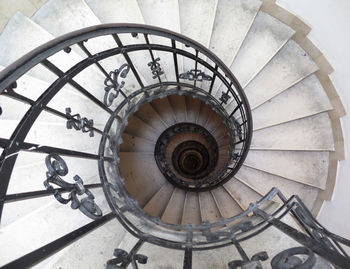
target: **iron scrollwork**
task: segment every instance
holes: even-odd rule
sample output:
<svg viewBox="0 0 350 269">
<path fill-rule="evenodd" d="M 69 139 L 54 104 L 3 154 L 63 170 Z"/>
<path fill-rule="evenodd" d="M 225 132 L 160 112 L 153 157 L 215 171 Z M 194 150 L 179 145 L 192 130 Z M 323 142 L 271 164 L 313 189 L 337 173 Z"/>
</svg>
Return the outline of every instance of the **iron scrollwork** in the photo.
<svg viewBox="0 0 350 269">
<path fill-rule="evenodd" d="M 211 81 L 212 79 L 212 77 L 208 75 L 207 75 L 203 72 L 201 70 L 191 69 L 191 70 L 184 73 L 180 74 L 179 78 L 182 79 L 186 79 L 192 81 L 204 81 L 202 80 Z"/>
<path fill-rule="evenodd" d="M 274 257 L 271 261 L 271 265 L 273 269 L 309 269 L 313 268 L 316 262 L 316 258 L 314 253 L 310 249 L 303 247 L 296 247 L 288 249 L 287 249 L 281 252 Z M 303 261 L 299 256 L 302 255 L 307 256 L 306 260 Z"/>
<path fill-rule="evenodd" d="M 223 91 L 221 96 L 219 100 L 224 104 L 226 105 L 228 101 L 231 97 L 228 93 Z"/>
<path fill-rule="evenodd" d="M 76 130 L 82 130 L 83 133 L 85 133 L 89 132 L 89 136 L 91 137 L 95 136 L 94 135 L 93 127 L 94 123 L 92 119 L 89 120 L 85 117 L 82 118 L 80 115 L 81 114 L 77 114 L 71 115 L 71 108 L 67 107 L 69 108 L 66 108 L 66 115 L 68 119 L 66 125 L 67 129 L 70 129 L 74 128 Z"/>
<path fill-rule="evenodd" d="M 74 176 L 75 183 L 69 183 L 60 178 L 68 174 L 68 167 L 66 163 L 59 155 L 55 153 L 51 153 L 46 157 L 45 162 L 48 170 L 46 174 L 47 178 L 44 182 L 44 185 L 46 189 L 53 193 L 56 200 L 63 204 L 71 203 L 71 209 L 78 209 L 89 218 L 96 219 L 102 217 L 102 210 L 95 204 L 94 199 L 94 195 L 85 187 L 82 179 L 77 175 Z M 69 192 L 67 198 L 63 197 L 62 193 L 68 190 Z M 62 187 L 59 189 L 55 189 L 52 184 Z M 83 195 L 87 196 L 79 200 L 78 196 L 82 196 Z"/>
<path fill-rule="evenodd" d="M 133 255 L 129 255 L 125 250 L 121 249 L 116 249 L 115 248 L 114 253 L 115 258 L 112 259 L 107 261 L 107 265 L 106 269 L 126 269 L 131 262 L 131 264 L 133 269 L 138 269 L 138 267 L 137 263 L 142 264 L 146 264 L 148 259 L 148 257 L 144 255 L 141 254 L 131 253 Z"/>
<path fill-rule="evenodd" d="M 125 63 L 115 70 L 110 72 L 107 78 L 105 79 L 104 83 L 106 87 L 104 88 L 105 92 L 104 97 L 104 104 L 108 107 L 110 107 L 115 99 L 118 97 L 120 90 L 124 87 L 125 83 L 125 81 L 121 81 L 119 84 L 119 78 L 125 79 L 127 76 L 130 70 L 130 66 L 129 65 Z"/>
<path fill-rule="evenodd" d="M 159 57 L 157 58 L 153 61 L 149 62 L 148 65 L 151 69 L 153 76 L 152 78 L 154 79 L 158 77 L 163 74 L 164 74 L 164 73 L 161 68 L 160 65 L 159 60 L 160 62 L 160 58 Z"/>
</svg>

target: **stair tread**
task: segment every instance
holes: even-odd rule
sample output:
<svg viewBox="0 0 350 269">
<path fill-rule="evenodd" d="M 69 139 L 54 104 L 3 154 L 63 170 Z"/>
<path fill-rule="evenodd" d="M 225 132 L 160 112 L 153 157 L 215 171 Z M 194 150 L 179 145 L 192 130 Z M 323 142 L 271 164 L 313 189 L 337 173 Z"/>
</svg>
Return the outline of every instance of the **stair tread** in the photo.
<svg viewBox="0 0 350 269">
<path fill-rule="evenodd" d="M 169 126 L 170 126 L 176 123 L 176 119 L 173 111 L 169 102 L 168 98 L 163 98 L 161 99 L 156 99 L 152 101 L 152 106 L 157 112 L 165 123 Z"/>
<path fill-rule="evenodd" d="M 146 139 L 132 135 L 128 134 L 124 132 L 122 136 L 122 140 L 123 140 L 122 144 L 120 144 L 120 152 L 147 152 L 154 153 L 155 144 L 152 142 Z"/>
<path fill-rule="evenodd" d="M 172 108 L 174 112 L 176 119 L 177 123 L 186 122 L 187 122 L 187 116 L 186 107 L 185 96 L 181 95 L 171 95 L 167 97 Z"/>
<path fill-rule="evenodd" d="M 237 215 L 242 212 L 242 210 L 229 194 L 223 187 L 219 187 L 210 191 L 212 192 L 215 201 L 222 217 L 227 218 L 233 217 L 233 216 Z"/>
<path fill-rule="evenodd" d="M 253 24 L 250 29 L 248 34 L 238 54 L 230 68 L 233 73 L 244 88 L 252 77 L 258 73 L 292 36 L 295 32 L 294 30 L 285 24 L 264 12 L 260 11 L 257 15 Z"/>
<path fill-rule="evenodd" d="M 213 195 L 209 192 L 200 192 L 199 195 L 199 200 L 201 216 L 201 220 L 203 221 L 207 221 L 212 222 L 210 223 L 216 222 L 222 217 L 213 197 Z"/>
<path fill-rule="evenodd" d="M 279 176 L 270 174 L 253 168 L 248 167 L 243 165 L 240 169 L 235 176 L 240 179 L 253 186 L 261 193 L 265 195 L 274 187 L 278 188 L 284 195 L 288 198 L 295 194 L 299 196 L 307 206 L 311 210 L 316 200 L 320 189 L 313 187 L 283 178 Z"/>
<path fill-rule="evenodd" d="M 201 224 L 201 218 L 199 202 L 199 194 L 195 192 L 186 192 L 186 196 L 184 206 L 182 219 L 181 223 L 184 225 L 185 224 L 191 223 L 195 225 L 197 225 Z"/>
<path fill-rule="evenodd" d="M 147 139 L 151 141 L 157 142 L 156 141 L 161 132 L 155 129 L 137 117 L 133 116 L 129 118 L 128 123 L 125 129 L 125 132 L 131 135 L 133 135 L 137 136 L 141 138 Z"/>
<path fill-rule="evenodd" d="M 199 113 L 201 102 L 198 98 L 193 98 L 191 97 L 186 95 L 185 97 L 186 105 L 187 116 L 186 116 L 189 122 L 197 123 L 197 118 L 199 115 Z"/>
<path fill-rule="evenodd" d="M 302 150 L 306 151 L 310 150 L 321 151 L 334 151 L 334 145 L 332 127 L 331 121 L 327 112 L 324 112 L 319 114 L 285 123 L 254 131 L 252 140 L 251 149 L 284 150 Z"/>
<path fill-rule="evenodd" d="M 209 48 L 221 59 L 223 60 L 226 65 L 230 66 L 249 30 L 261 5 L 261 1 L 257 0 L 240 1 L 238 0 L 233 1 L 231 0 L 219 0 L 218 2 L 214 24 L 211 40 Z"/>
<path fill-rule="evenodd" d="M 322 189 L 325 189 L 327 180 L 329 161 L 329 152 L 324 152 L 290 151 L 279 151 L 257 150 L 250 150 L 245 161 L 245 165 L 259 170 L 295 181 Z"/>
<path fill-rule="evenodd" d="M 319 81 L 315 75 L 311 75 L 284 92 L 258 107 L 252 111 L 252 115 L 254 123 L 255 130 L 258 129 L 309 116 L 333 109 L 327 95 Z M 274 112 L 278 111 L 278 113 Z"/>
<path fill-rule="evenodd" d="M 162 119 L 154 109 L 151 104 L 147 103 L 146 103 L 142 105 L 142 106 L 135 114 L 137 117 L 141 119 L 146 123 L 151 126 L 155 129 L 161 132 L 163 132 L 167 127 L 167 126 Z"/>
<path fill-rule="evenodd" d="M 257 193 L 246 185 L 242 183 L 236 178 L 234 177 L 226 183 L 225 182 L 225 187 L 234 195 L 237 200 L 245 210 L 248 208 L 250 203 L 254 203 L 262 198 L 262 196 Z"/>
<path fill-rule="evenodd" d="M 0 237 L 0 246 L 2 250 L 2 254 L 0 257 L 0 267 L 10 261 L 20 257 L 76 229 L 92 221 L 78 210 L 72 210 L 69 205 L 65 205 L 61 204 L 52 197 L 52 202 L 48 203 L 8 226 L 3 228 Z M 98 190 L 94 190 L 95 202 L 99 205 L 103 212 L 105 214 L 109 212 L 109 208 L 104 196 L 102 189 Z M 9 242 L 21 242 L 21 247 L 18 247 L 18 244 L 9 244 Z M 52 227 L 60 227 L 59 229 L 55 229 Z"/>
<path fill-rule="evenodd" d="M 260 105 L 294 85 L 309 75 L 318 70 L 317 65 L 312 60 L 310 56 L 296 43 L 290 39 L 287 43 L 264 68 L 248 85 L 245 89 L 246 94 L 250 103 L 252 109 Z"/>
<path fill-rule="evenodd" d="M 167 181 L 166 181 L 159 191 L 156 193 L 144 207 L 143 209 L 149 214 L 154 217 L 161 217 L 168 203 L 170 197 L 174 189 L 173 185 Z"/>
<path fill-rule="evenodd" d="M 175 188 L 175 189 L 162 216 L 162 220 L 165 222 L 175 224 L 181 224 L 182 216 L 184 205 L 186 195 L 185 191 L 179 188 Z"/>
<path fill-rule="evenodd" d="M 131 152 L 119 152 L 120 162 L 120 167 L 121 175 L 125 180 L 125 184 L 128 191 L 133 198 L 139 202 L 140 206 L 144 206 L 163 185 L 166 181 L 166 180 L 159 170 L 156 163 L 154 158 L 153 153 Z"/>
</svg>

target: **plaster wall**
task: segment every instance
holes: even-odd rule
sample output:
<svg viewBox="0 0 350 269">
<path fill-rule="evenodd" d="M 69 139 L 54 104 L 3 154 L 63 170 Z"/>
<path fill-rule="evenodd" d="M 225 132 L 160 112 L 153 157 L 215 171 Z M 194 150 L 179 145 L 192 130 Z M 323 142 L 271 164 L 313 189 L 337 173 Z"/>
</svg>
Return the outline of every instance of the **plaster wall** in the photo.
<svg viewBox="0 0 350 269">
<path fill-rule="evenodd" d="M 349 48 L 350 40 L 350 0 L 278 0 L 277 3 L 292 13 L 298 16 L 311 26 L 312 30 L 308 36 L 315 45 L 324 53 L 335 70 L 330 76 L 348 113 L 350 110 L 350 70 L 349 66 L 350 58 L 350 52 Z M 350 159 L 346 157 L 345 161 L 340 161 L 336 185 L 332 200 L 325 202 L 319 214 L 318 218 L 321 223 L 332 231 L 345 237 L 350 238 Z M 350 152 L 350 115 L 342 117 L 342 124 L 344 135 L 346 153 Z"/>
</svg>

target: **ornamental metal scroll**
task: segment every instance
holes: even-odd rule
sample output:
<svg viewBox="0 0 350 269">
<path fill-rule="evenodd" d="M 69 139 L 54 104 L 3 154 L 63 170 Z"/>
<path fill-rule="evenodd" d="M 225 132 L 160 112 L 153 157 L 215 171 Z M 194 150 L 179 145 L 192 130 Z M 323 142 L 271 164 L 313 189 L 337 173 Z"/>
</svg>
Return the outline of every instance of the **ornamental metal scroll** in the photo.
<svg viewBox="0 0 350 269">
<path fill-rule="evenodd" d="M 131 264 L 133 269 L 138 269 L 138 267 L 137 263 L 142 264 L 146 264 L 148 259 L 148 257 L 144 255 L 140 254 L 137 254 L 131 251 L 130 254 L 124 250 L 122 249 L 116 249 L 115 248 L 114 253 L 115 258 L 112 259 L 107 261 L 107 264 L 106 269 L 126 269 L 131 262 Z"/>
<path fill-rule="evenodd" d="M 208 75 L 207 75 L 203 72 L 201 70 L 191 69 L 191 70 L 184 73 L 180 74 L 179 78 L 182 79 L 186 79 L 192 81 L 202 81 L 206 80 L 207 81 L 211 81 L 212 79 L 212 77 Z"/>
<path fill-rule="evenodd" d="M 154 79 L 158 77 L 163 74 L 164 74 L 164 73 L 161 68 L 160 65 L 159 60 L 160 62 L 160 58 L 159 57 L 157 58 L 153 61 L 149 62 L 148 65 L 150 68 L 153 75 L 152 79 L 153 78 Z"/>
<path fill-rule="evenodd" d="M 119 84 L 119 78 L 126 78 L 130 70 L 130 66 L 129 65 L 125 63 L 126 64 L 122 64 L 119 68 L 115 70 L 110 72 L 108 76 L 104 81 L 105 89 L 104 87 L 105 92 L 104 97 L 104 104 L 108 107 L 110 107 L 115 99 L 118 97 L 120 90 L 124 87 L 125 83 L 125 81 L 121 81 Z"/>
<path fill-rule="evenodd" d="M 47 178 L 44 182 L 45 187 L 48 191 L 52 192 L 57 201 L 63 204 L 71 203 L 71 209 L 79 209 L 85 215 L 90 218 L 95 219 L 102 217 L 102 211 L 99 206 L 95 204 L 94 199 L 94 195 L 85 187 L 82 179 L 77 175 L 74 176 L 75 183 L 69 183 L 60 178 L 68 174 L 68 168 L 66 163 L 59 155 L 55 153 L 51 153 L 46 157 L 45 162 L 48 170 L 46 173 Z M 67 198 L 63 197 L 62 193 L 69 191 Z M 83 195 L 87 195 L 80 200 L 78 198 Z M 61 188 L 55 188 L 52 184 L 56 185 Z"/>
<path fill-rule="evenodd" d="M 67 129 L 71 129 L 73 128 L 76 130 L 80 130 L 84 133 L 89 133 L 89 136 L 91 137 L 95 136 L 94 135 L 93 127 L 94 123 L 92 119 L 89 120 L 85 117 L 82 118 L 80 115 L 81 114 L 77 114 L 71 115 L 71 108 L 67 107 L 65 111 L 68 119 L 66 125 Z"/>
</svg>

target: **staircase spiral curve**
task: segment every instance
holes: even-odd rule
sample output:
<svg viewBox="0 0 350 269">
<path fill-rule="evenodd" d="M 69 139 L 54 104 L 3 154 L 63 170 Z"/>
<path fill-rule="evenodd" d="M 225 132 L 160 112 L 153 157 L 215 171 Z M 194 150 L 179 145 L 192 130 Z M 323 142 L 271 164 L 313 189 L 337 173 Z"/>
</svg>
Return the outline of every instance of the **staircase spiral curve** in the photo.
<svg viewBox="0 0 350 269">
<path fill-rule="evenodd" d="M 332 69 L 322 54 L 306 37 L 310 29 L 300 20 L 271 1 L 212 0 L 203 2 L 192 0 L 143 1 L 48 0 L 38 8 L 30 18 L 20 12 L 14 14 L 0 35 L 0 215 L 1 219 L 0 248 L 4 251 L 0 258 L 1 267 L 45 245 L 48 252 L 50 242 L 62 238 L 66 233 L 72 236 L 101 227 L 40 264 L 38 268 L 77 268 L 83 266 L 98 268 L 111 257 L 111 249 L 133 245 L 130 234 L 144 242 L 172 248 L 176 256 L 176 250 L 209 250 L 229 245 L 232 239 L 229 235 L 239 226 L 240 240 L 249 238 L 253 228 L 259 229 L 259 218 L 251 213 L 260 206 L 270 213 L 286 201 L 275 188 L 287 196 L 298 195 L 315 217 L 324 201 L 330 199 L 335 182 L 338 160 L 345 158 L 339 118 L 346 113 L 328 76 Z M 226 268 L 230 255 L 221 254 L 225 259 L 201 256 L 197 268 Z M 166 260 L 161 251 L 149 249 L 162 262 L 177 269 L 183 266 Z M 96 245 L 100 250 L 97 257 L 89 245 Z M 109 221 L 116 216 L 120 222 Z M 9 242 L 21 242 L 21 248 L 17 245 Z M 87 216 L 96 220 L 91 223 Z"/>
</svg>

